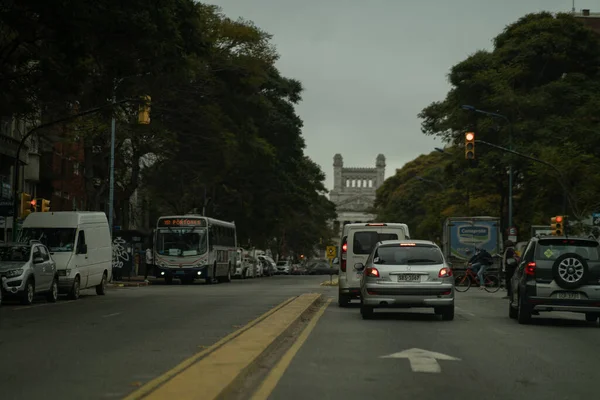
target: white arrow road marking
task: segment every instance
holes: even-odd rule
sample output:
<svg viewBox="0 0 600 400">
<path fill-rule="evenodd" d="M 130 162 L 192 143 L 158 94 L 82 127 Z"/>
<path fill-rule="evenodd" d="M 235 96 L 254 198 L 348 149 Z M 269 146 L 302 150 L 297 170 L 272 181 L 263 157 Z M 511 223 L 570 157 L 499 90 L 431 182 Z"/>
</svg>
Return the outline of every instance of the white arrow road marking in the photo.
<svg viewBox="0 0 600 400">
<path fill-rule="evenodd" d="M 461 361 L 460 359 L 448 355 L 416 348 L 412 348 L 404 351 L 380 357 L 381 358 L 404 358 L 409 360 L 413 372 L 434 373 L 441 373 L 441 367 L 437 361 L 438 360 Z"/>
</svg>

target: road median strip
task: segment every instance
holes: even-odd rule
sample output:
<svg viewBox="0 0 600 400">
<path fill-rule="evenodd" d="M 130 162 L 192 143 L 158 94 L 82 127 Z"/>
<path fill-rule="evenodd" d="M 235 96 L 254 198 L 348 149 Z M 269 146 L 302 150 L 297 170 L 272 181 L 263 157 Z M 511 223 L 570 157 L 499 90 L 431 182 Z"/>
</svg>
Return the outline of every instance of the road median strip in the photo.
<svg viewBox="0 0 600 400">
<path fill-rule="evenodd" d="M 285 334 L 292 325 L 302 318 L 320 298 L 321 294 L 311 293 L 289 299 L 237 331 L 232 333 L 213 345 L 185 361 L 170 371 L 148 383 L 125 398 L 125 400 L 144 399 L 158 400 L 215 399 L 230 388 L 238 376 L 251 367 L 256 360 L 272 345 Z"/>
</svg>

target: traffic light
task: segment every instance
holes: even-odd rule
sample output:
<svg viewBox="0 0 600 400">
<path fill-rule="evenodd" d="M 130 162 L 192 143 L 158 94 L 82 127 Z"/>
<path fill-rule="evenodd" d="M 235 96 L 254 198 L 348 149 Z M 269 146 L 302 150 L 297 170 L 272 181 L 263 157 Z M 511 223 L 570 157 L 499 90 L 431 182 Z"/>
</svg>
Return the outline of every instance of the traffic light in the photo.
<svg viewBox="0 0 600 400">
<path fill-rule="evenodd" d="M 41 212 L 49 212 L 50 210 L 50 200 L 45 199 L 41 199 Z"/>
<path fill-rule="evenodd" d="M 554 236 L 563 236 L 564 220 L 563 216 L 556 216 L 551 218 L 551 234 Z"/>
<path fill-rule="evenodd" d="M 475 136 L 474 132 L 467 132 L 465 135 L 465 158 L 468 160 L 474 160 L 475 158 Z"/>
<path fill-rule="evenodd" d="M 31 199 L 31 195 L 30 195 L 26 193 L 21 193 L 20 206 L 20 217 L 23 219 L 27 217 L 32 211 L 35 211 L 35 207 L 36 201 Z"/>
<path fill-rule="evenodd" d="M 138 118 L 138 123 L 141 124 L 150 124 L 150 107 L 151 97 L 149 96 L 144 96 L 142 97 L 143 103 L 139 105 Z"/>
</svg>

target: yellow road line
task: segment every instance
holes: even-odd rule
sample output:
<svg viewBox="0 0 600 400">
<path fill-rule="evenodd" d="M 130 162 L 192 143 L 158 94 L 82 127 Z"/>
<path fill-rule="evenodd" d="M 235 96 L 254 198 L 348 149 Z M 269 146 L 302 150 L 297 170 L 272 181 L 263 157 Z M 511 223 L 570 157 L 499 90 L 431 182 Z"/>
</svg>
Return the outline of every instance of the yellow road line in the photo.
<svg viewBox="0 0 600 400">
<path fill-rule="evenodd" d="M 234 382 L 237 377 L 248 367 L 274 342 L 318 300 L 321 294 L 303 294 L 258 323 L 189 367 L 166 382 L 148 395 L 145 399 L 152 400 L 184 400 L 215 399 Z"/>
<path fill-rule="evenodd" d="M 124 400 L 135 400 L 140 399 L 147 395 L 158 387 L 163 384 L 176 375 L 183 371 L 203 357 L 212 352 L 254 326 L 266 318 L 273 314 L 293 301 L 297 297 L 291 297 L 247 324 L 241 328 L 227 335 L 209 347 L 194 355 L 160 376 L 154 379 L 138 389 L 123 399 Z"/>
<path fill-rule="evenodd" d="M 311 320 L 291 347 L 271 371 L 261 385 L 251 398 L 251 400 L 266 400 L 268 398 L 275 388 L 295 356 L 308 338 L 326 309 L 333 299 L 329 299 L 321 307 Z"/>
</svg>

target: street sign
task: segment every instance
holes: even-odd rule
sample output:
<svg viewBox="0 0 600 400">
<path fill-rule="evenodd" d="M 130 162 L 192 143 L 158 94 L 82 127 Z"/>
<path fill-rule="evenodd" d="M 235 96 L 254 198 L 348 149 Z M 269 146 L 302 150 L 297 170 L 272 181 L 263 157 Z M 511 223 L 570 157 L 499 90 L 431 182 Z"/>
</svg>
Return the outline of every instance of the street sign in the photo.
<svg viewBox="0 0 600 400">
<path fill-rule="evenodd" d="M 327 258 L 332 259 L 336 257 L 336 247 L 334 246 L 327 246 L 326 251 Z"/>
<path fill-rule="evenodd" d="M 600 226 L 600 213 L 594 213 L 592 214 L 593 224 L 595 226 Z"/>
<path fill-rule="evenodd" d="M 395 353 L 386 356 L 382 356 L 379 358 L 401 358 L 408 359 L 413 372 L 430 373 L 441 373 L 441 367 L 438 362 L 438 360 L 461 361 L 460 359 L 444 354 L 425 350 L 416 348 L 412 348 L 401 352 Z"/>
</svg>

